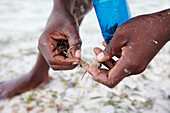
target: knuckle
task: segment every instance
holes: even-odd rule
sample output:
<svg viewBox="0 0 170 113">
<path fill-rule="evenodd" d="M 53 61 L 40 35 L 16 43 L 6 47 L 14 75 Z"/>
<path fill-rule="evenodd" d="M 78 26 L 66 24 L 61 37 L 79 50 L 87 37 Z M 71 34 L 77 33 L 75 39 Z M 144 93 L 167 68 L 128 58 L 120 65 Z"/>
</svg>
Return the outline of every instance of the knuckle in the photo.
<svg viewBox="0 0 170 113">
<path fill-rule="evenodd" d="M 126 73 L 126 77 L 127 76 L 135 72 L 135 71 L 138 67 L 139 65 L 137 63 L 129 62 L 124 63 L 126 64 L 126 65 L 123 71 Z"/>
<path fill-rule="evenodd" d="M 122 37 L 122 27 L 121 26 L 117 28 L 115 33 L 114 36 L 117 37 Z"/>
<path fill-rule="evenodd" d="M 82 42 L 80 38 L 79 38 L 74 39 L 76 40 L 70 41 L 71 46 L 74 46 L 76 49 L 79 48 L 77 49 L 81 48 Z"/>
<path fill-rule="evenodd" d="M 114 41 L 116 42 L 120 42 L 118 41 L 122 40 L 120 41 L 125 40 L 124 34 L 120 31 L 121 32 L 117 31 L 119 32 L 115 34 Z"/>
<path fill-rule="evenodd" d="M 113 53 L 114 55 L 114 52 L 110 46 L 108 46 L 110 45 L 106 46 L 105 50 L 103 51 L 105 55 L 109 57 L 109 58 L 112 57 Z"/>
<path fill-rule="evenodd" d="M 127 38 L 127 31 L 122 30 L 122 27 L 118 27 L 114 35 L 113 41 L 114 40 L 115 41 L 126 40 Z"/>
<path fill-rule="evenodd" d="M 79 36 L 76 36 L 74 37 L 75 38 L 73 43 L 74 45 L 81 45 L 82 44 L 82 42 Z M 76 37 L 76 38 L 75 37 Z"/>
</svg>

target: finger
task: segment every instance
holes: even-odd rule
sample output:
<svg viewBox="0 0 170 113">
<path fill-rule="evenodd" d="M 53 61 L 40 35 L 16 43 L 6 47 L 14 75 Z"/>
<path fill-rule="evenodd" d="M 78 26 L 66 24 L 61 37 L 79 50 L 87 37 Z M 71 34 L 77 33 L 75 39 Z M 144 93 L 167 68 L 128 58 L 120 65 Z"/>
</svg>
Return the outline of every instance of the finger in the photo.
<svg viewBox="0 0 170 113">
<path fill-rule="evenodd" d="M 96 55 L 100 54 L 102 51 L 103 50 L 97 47 L 96 46 L 93 50 Z"/>
<path fill-rule="evenodd" d="M 109 87 L 114 87 L 123 79 L 127 76 L 129 76 L 131 73 L 130 67 L 131 68 L 127 62 L 124 57 L 121 57 L 119 61 L 117 61 L 116 65 L 109 71 L 108 76 L 108 80 L 109 80 L 111 84 L 110 83 L 111 86 Z"/>
<path fill-rule="evenodd" d="M 99 69 L 95 67 L 92 67 L 88 64 L 84 65 L 83 68 L 91 74 L 96 81 L 101 82 L 102 82 L 100 79 L 100 74 L 105 75 L 102 77 L 106 77 L 107 80 L 107 74 L 103 74 L 106 73 L 107 73 L 108 70 L 104 69 Z"/>
<path fill-rule="evenodd" d="M 52 53 L 53 57 L 57 56 L 58 55 L 62 52 L 60 49 L 57 49 L 53 52 Z"/>
<path fill-rule="evenodd" d="M 58 55 L 54 57 L 52 61 L 51 59 L 50 63 L 49 61 L 50 65 L 66 65 L 64 66 L 69 65 L 74 65 L 79 63 L 79 60 L 76 58 L 66 58 L 62 56 Z"/>
<path fill-rule="evenodd" d="M 106 41 L 103 41 L 102 44 L 105 48 L 107 45 Z"/>
<path fill-rule="evenodd" d="M 119 54 L 117 53 L 122 50 L 120 49 L 125 45 L 123 44 L 127 43 L 127 39 L 124 37 L 120 35 L 117 35 L 115 32 L 115 34 L 110 42 L 103 51 L 103 52 L 100 53 L 97 57 L 98 61 L 102 62 L 110 59 L 117 54 Z"/>
<path fill-rule="evenodd" d="M 54 33 L 50 35 L 53 39 L 60 40 L 67 40 L 67 37 L 63 34 L 58 32 L 54 32 Z"/>
<path fill-rule="evenodd" d="M 100 70 L 96 68 L 92 67 L 88 66 L 90 65 L 85 65 L 83 68 L 89 72 L 95 79 L 97 81 L 111 88 L 115 87 L 121 80 L 127 76 L 129 76 L 131 73 L 131 68 L 127 62 L 126 63 L 125 57 L 121 57 L 119 61 L 116 64 L 111 70 L 102 69 Z"/>
<path fill-rule="evenodd" d="M 118 52 L 115 56 L 119 58 L 121 57 L 121 52 L 122 51 Z M 105 48 L 107 45 L 106 41 L 103 41 L 102 44 Z"/>
<path fill-rule="evenodd" d="M 57 44 L 57 42 L 55 41 L 51 41 L 51 45 L 50 48 L 52 52 L 55 51 Z"/>
<path fill-rule="evenodd" d="M 108 60 L 102 63 L 102 64 L 108 68 L 109 69 L 113 68 L 116 63 L 117 62 L 112 59 L 111 59 L 109 60 Z"/>
<path fill-rule="evenodd" d="M 98 68 L 94 67 L 92 67 L 88 64 L 84 65 L 83 68 L 87 71 L 95 78 L 98 78 L 96 77 L 100 74 L 100 70 Z"/>
<path fill-rule="evenodd" d="M 101 68 L 100 73 L 95 79 L 95 81 L 96 81 L 106 86 L 111 88 L 110 85 L 111 87 L 110 83 L 111 84 L 109 80 L 108 79 L 108 74 L 109 70 L 103 69 L 102 70 Z"/>
<path fill-rule="evenodd" d="M 87 71 L 93 76 L 94 80 L 109 87 L 111 86 L 110 83 L 110 81 L 108 79 L 108 74 L 109 70 L 105 69 L 100 69 L 100 70 L 94 67 L 92 67 L 87 64 L 83 67 L 86 71 Z"/>
<path fill-rule="evenodd" d="M 52 50 L 52 53 L 53 57 L 54 57 L 61 54 L 61 52 L 62 54 L 64 50 L 64 52 L 68 50 L 68 47 L 64 46 L 58 46 L 60 47 L 56 47 L 54 50 L 53 52 Z"/>
<path fill-rule="evenodd" d="M 107 68 L 111 69 L 115 64 L 116 62 L 112 59 L 110 59 L 104 62 L 101 63 L 104 64 Z M 96 47 L 95 49 L 94 47 L 94 51 L 96 55 L 100 54 L 102 51 L 100 48 Z"/>
<path fill-rule="evenodd" d="M 59 33 L 56 33 L 56 32 L 52 34 L 51 34 L 49 39 L 48 37 L 48 42 L 49 42 L 51 46 L 50 47 L 52 51 L 55 51 L 56 48 L 61 46 L 61 41 L 60 43 L 59 40 L 63 41 L 62 42 L 62 43 L 66 43 L 65 45 L 67 45 L 67 43 L 65 40 L 67 40 L 67 39 L 63 34 Z M 58 40 L 58 41 L 57 41 L 57 40 Z"/>
<path fill-rule="evenodd" d="M 81 58 L 81 46 L 82 42 L 80 38 L 78 30 L 78 26 L 75 26 L 78 24 L 74 23 L 70 23 L 64 30 L 64 31 L 68 36 L 68 42 L 70 47 L 74 47 L 71 49 L 71 52 L 73 56 L 74 57 Z"/>
<path fill-rule="evenodd" d="M 54 70 L 70 70 L 75 68 L 77 66 L 75 65 L 66 65 L 68 66 L 60 65 L 51 65 L 51 68 Z"/>
<path fill-rule="evenodd" d="M 121 52 L 123 51 L 119 51 L 115 56 L 118 58 L 120 58 L 122 53 Z"/>
<path fill-rule="evenodd" d="M 44 57 L 50 66 L 51 65 L 74 65 L 74 66 L 78 64 L 79 62 L 80 61 L 76 58 L 65 58 L 62 56 L 56 55 L 62 52 L 61 51 L 56 51 L 55 50 L 56 54 L 53 52 L 52 54 L 52 51 L 50 47 L 51 43 L 55 40 L 52 41 L 52 38 L 42 38 L 41 42 L 40 43 L 40 50 Z M 65 49 L 64 47 L 62 48 L 63 47 L 59 47 L 59 50 L 61 50 Z M 53 57 L 54 56 L 56 57 Z"/>
</svg>

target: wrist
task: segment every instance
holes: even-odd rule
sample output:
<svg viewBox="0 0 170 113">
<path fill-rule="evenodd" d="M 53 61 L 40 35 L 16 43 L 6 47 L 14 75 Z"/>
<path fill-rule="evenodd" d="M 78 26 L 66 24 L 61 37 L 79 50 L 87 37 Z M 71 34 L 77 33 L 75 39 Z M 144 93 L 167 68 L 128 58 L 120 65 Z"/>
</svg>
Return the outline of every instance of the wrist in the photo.
<svg viewBox="0 0 170 113">
<path fill-rule="evenodd" d="M 155 19 L 157 19 L 157 21 L 160 27 L 160 29 L 159 27 L 160 31 L 162 31 L 164 35 L 163 38 L 164 36 L 163 41 L 164 39 L 165 43 L 169 41 L 170 41 L 170 9 L 166 9 L 166 10 L 161 11 L 153 14 Z"/>
<path fill-rule="evenodd" d="M 169 42 L 170 40 L 170 7 L 169 9 L 162 11 L 163 19 L 165 20 L 165 24 L 166 28 L 165 28 L 168 36 L 167 37 Z"/>
</svg>

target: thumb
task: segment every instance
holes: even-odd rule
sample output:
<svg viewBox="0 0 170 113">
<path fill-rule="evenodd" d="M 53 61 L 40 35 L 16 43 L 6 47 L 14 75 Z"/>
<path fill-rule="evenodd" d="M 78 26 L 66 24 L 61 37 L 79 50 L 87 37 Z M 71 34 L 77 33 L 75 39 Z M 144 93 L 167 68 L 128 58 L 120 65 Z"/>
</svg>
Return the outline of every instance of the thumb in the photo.
<svg viewBox="0 0 170 113">
<path fill-rule="evenodd" d="M 110 59 L 117 54 L 118 54 L 121 49 L 126 43 L 127 42 L 126 38 L 122 37 L 124 36 L 118 35 L 115 34 L 108 45 L 106 47 L 101 53 L 97 55 L 97 60 L 101 62 L 103 62 Z"/>
</svg>

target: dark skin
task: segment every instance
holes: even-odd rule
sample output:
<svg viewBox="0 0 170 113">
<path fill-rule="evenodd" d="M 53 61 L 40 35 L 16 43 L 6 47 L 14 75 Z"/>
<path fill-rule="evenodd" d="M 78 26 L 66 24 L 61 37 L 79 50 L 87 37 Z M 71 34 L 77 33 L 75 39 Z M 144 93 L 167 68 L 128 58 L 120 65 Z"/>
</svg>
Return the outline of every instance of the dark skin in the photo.
<svg viewBox="0 0 170 113">
<path fill-rule="evenodd" d="M 146 68 L 149 63 L 160 50 L 170 39 L 170 9 L 167 9 L 167 10 L 151 14 L 139 16 L 131 19 L 119 27 L 118 28 L 115 33 L 111 41 L 106 47 L 103 51 L 99 48 L 95 48 L 94 51 L 97 56 L 98 61 L 103 63 L 107 68 L 108 69 L 98 69 L 85 64 L 84 69 L 85 69 L 93 76 L 96 81 L 101 83 L 111 88 L 115 87 L 121 80 L 128 76 L 138 74 L 143 72 Z M 113 56 L 117 56 L 120 58 L 117 62 L 112 59 Z"/>
<path fill-rule="evenodd" d="M 91 0 L 87 0 L 90 2 L 83 2 L 86 0 L 54 0 L 54 7 L 45 29 L 40 38 L 38 47 L 40 51 L 36 64 L 33 68 L 29 73 L 17 78 L 13 80 L 5 81 L 0 83 L 0 99 L 10 98 L 29 90 L 35 88 L 44 82 L 49 80 L 48 71 L 50 67 L 55 70 L 66 70 L 75 68 L 78 64 L 78 60 L 81 56 L 80 51 L 81 53 L 81 41 L 78 30 L 78 27 L 83 19 L 84 15 L 91 9 Z M 146 56 L 143 56 L 141 60 L 139 59 L 143 54 L 143 49 L 138 47 L 140 46 L 143 47 L 144 40 L 140 41 L 136 41 L 135 37 L 139 36 L 140 32 L 143 36 L 142 30 L 140 30 L 147 19 L 149 15 L 145 15 L 142 20 L 141 17 L 139 17 L 132 19 L 118 28 L 115 35 L 110 43 L 103 52 L 106 56 L 102 59 L 100 59 L 102 55 L 97 55 L 103 51 L 98 48 L 94 50 L 96 54 L 99 61 L 103 62 L 110 70 L 99 70 L 95 68 L 92 68 L 87 65 L 84 68 L 90 72 L 94 77 L 97 81 L 109 87 L 114 87 L 118 83 L 125 77 L 134 73 L 135 74 L 139 73 L 143 71 L 140 64 L 143 60 L 147 59 L 145 65 L 144 64 L 141 66 L 145 67 L 169 39 L 165 37 L 168 37 L 166 33 L 170 31 L 169 30 L 169 26 L 165 27 L 165 26 L 170 24 L 163 24 L 159 25 L 162 30 L 158 32 L 158 25 L 157 25 L 156 29 L 152 31 L 153 27 L 152 25 L 148 24 L 148 32 L 145 38 L 147 42 L 148 40 L 148 45 L 144 48 L 152 52 L 145 52 Z M 71 46 L 74 46 L 71 51 L 73 58 L 67 58 L 63 51 L 67 51 Z M 138 35 L 134 33 L 130 34 L 130 32 L 136 21 L 139 21 L 137 28 Z M 111 59 L 115 55 L 120 56 L 120 61 L 116 62 Z M 153 32 L 157 33 L 154 37 L 151 42 L 149 42 L 150 36 L 153 35 Z M 82 3 L 85 8 L 84 12 L 79 9 Z M 155 43 L 156 45 L 155 39 L 158 43 L 156 47 L 151 44 Z M 127 57 L 131 63 L 127 62 L 124 62 Z M 128 25 L 130 26 L 123 30 L 123 26 L 125 26 Z M 169 16 L 165 16 L 166 20 L 170 20 Z M 124 47 L 123 51 L 119 51 L 121 47 Z M 131 46 L 132 46 L 131 50 L 126 49 Z M 162 28 L 167 28 L 166 32 Z M 137 45 L 138 50 L 134 49 Z M 127 70 L 122 71 L 124 67 Z M 155 47 L 151 51 L 151 47 Z M 114 50 L 114 54 L 110 51 Z M 114 83 L 112 83 L 112 79 L 114 79 Z M 140 54 L 135 54 L 136 51 Z M 132 72 L 128 75 L 127 72 Z M 134 46 L 132 43 L 129 42 L 134 42 Z M 155 18 L 153 14 L 153 19 Z M 121 55 L 118 53 L 122 53 Z M 121 38 L 114 38 L 119 37 Z M 165 38 L 168 40 L 163 39 Z"/>
<path fill-rule="evenodd" d="M 79 27 L 78 27 L 82 20 L 85 14 L 91 9 L 90 0 L 86 0 L 89 2 L 86 4 L 79 0 L 78 1 L 74 0 L 54 0 L 54 7 L 50 17 L 47 24 L 46 28 L 44 32 L 41 36 L 39 40 L 39 45 L 38 47 L 41 53 L 45 59 L 46 61 L 53 70 L 67 70 L 75 68 L 79 62 L 79 60 L 81 57 L 81 42 L 82 44 L 79 34 Z M 71 58 L 67 58 L 63 51 L 67 52 L 66 51 L 70 48 L 72 48 L 71 51 L 73 57 Z M 76 7 L 81 5 L 83 4 L 86 11 L 82 12 L 78 10 L 81 10 L 80 7 Z M 72 10 L 74 9 L 74 6 L 76 10 Z M 63 44 L 59 44 L 62 43 L 63 41 Z"/>
<path fill-rule="evenodd" d="M 1 82 L 0 85 L 0 99 L 4 99 L 13 97 L 17 95 L 35 88 L 41 84 L 50 80 L 49 77 L 48 72 L 50 67 L 55 70 L 67 70 L 72 69 L 76 67 L 79 61 L 81 49 L 81 40 L 79 34 L 79 26 L 81 23 L 85 14 L 86 14 L 92 9 L 91 0 L 87 0 L 86 2 L 81 0 L 54 0 L 54 6 L 43 33 L 42 34 L 39 40 L 39 44 L 38 49 L 39 47 L 40 52 L 38 56 L 36 64 L 30 72 L 15 79 Z M 71 47 L 74 46 L 71 51 L 73 56 L 73 58 L 67 58 L 63 51 L 67 51 L 69 47 Z M 82 4 L 85 9 L 83 12 L 79 9 Z"/>
</svg>

